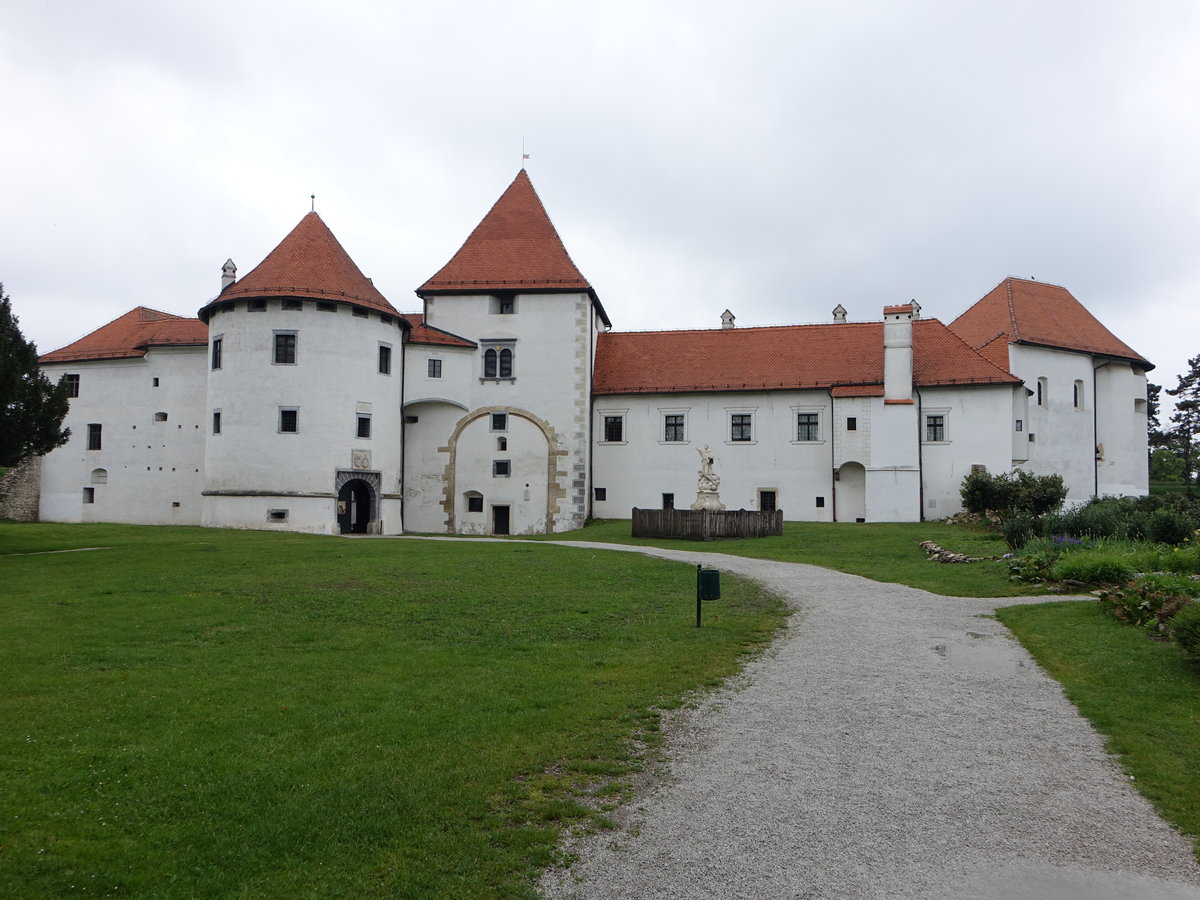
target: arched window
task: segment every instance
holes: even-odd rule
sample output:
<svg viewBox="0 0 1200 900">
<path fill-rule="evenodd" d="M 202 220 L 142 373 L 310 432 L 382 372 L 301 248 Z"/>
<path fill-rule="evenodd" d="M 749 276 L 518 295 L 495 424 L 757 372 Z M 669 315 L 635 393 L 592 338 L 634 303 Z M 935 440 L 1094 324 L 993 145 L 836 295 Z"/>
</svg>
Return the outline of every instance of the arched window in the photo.
<svg viewBox="0 0 1200 900">
<path fill-rule="evenodd" d="M 107 471 L 103 468 L 98 468 L 91 471 L 90 482 L 93 484 L 103 484 L 107 483 Z"/>
<path fill-rule="evenodd" d="M 1038 377 L 1036 385 L 1036 405 L 1041 406 L 1047 405 L 1047 400 L 1048 386 L 1046 377 Z"/>
<path fill-rule="evenodd" d="M 511 349 L 505 348 L 499 352 L 499 377 L 504 378 L 508 378 L 512 377 L 513 361 L 513 353 Z"/>
<path fill-rule="evenodd" d="M 1075 380 L 1073 392 L 1073 404 L 1075 409 L 1083 409 L 1085 405 L 1084 398 L 1084 384 L 1082 380 Z"/>
<path fill-rule="evenodd" d="M 493 378 L 497 376 L 497 352 L 493 349 L 487 349 L 484 355 L 484 377 Z M 510 368 L 511 366 L 511 357 L 510 359 Z"/>
</svg>

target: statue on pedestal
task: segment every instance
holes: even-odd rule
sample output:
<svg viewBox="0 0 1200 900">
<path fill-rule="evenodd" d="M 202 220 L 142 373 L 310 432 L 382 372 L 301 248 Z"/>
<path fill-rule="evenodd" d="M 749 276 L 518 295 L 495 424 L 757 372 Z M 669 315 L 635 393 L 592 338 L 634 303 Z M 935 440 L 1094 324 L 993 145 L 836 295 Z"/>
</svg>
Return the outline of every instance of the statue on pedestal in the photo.
<svg viewBox="0 0 1200 900">
<path fill-rule="evenodd" d="M 697 448 L 700 458 L 701 467 L 698 473 L 698 481 L 697 500 L 691 505 L 691 510 L 724 510 L 724 505 L 720 503 L 719 491 L 720 478 L 713 471 L 713 458 L 709 448 L 706 444 L 703 449 Z"/>
</svg>

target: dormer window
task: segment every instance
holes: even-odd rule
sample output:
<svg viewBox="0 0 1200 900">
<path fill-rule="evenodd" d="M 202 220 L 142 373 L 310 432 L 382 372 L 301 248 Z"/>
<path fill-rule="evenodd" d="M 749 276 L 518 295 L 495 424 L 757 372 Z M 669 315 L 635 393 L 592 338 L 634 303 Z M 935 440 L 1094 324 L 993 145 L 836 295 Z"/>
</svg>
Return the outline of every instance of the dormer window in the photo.
<svg viewBox="0 0 1200 900">
<path fill-rule="evenodd" d="M 491 314 L 496 315 L 512 315 L 516 313 L 516 300 L 514 296 L 491 296 L 489 305 Z"/>
</svg>

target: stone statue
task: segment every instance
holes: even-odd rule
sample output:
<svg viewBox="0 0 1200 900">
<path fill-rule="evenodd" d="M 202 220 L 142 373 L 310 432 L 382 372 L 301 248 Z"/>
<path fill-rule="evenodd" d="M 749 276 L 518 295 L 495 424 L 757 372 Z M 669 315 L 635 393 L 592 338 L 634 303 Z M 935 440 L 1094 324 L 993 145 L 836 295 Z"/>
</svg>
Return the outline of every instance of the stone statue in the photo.
<svg viewBox="0 0 1200 900">
<path fill-rule="evenodd" d="M 724 506 L 720 502 L 718 491 L 720 482 L 720 478 L 713 471 L 714 459 L 709 448 L 706 444 L 702 449 L 696 448 L 700 458 L 701 467 L 698 473 L 698 486 L 696 502 L 692 504 L 691 509 L 696 510 L 723 510 Z"/>
</svg>

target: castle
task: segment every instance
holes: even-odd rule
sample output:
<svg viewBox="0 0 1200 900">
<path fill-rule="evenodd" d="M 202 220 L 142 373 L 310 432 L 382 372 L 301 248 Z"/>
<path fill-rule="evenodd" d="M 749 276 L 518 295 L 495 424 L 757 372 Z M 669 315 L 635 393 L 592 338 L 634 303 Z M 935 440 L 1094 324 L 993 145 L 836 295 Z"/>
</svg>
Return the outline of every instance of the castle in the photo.
<svg viewBox="0 0 1200 900">
<path fill-rule="evenodd" d="M 632 507 L 688 506 L 696 490 L 696 449 L 710 446 L 728 508 L 781 509 L 789 521 L 913 521 L 944 517 L 960 510 L 959 486 L 973 467 L 1063 474 L 1072 503 L 1105 494 L 1146 493 L 1146 360 L 1113 335 L 1063 287 L 1009 277 L 949 324 L 923 316 L 917 303 L 885 306 L 875 321 L 851 322 L 840 304 L 826 324 L 739 328 L 728 309 L 715 329 L 627 333 L 615 331 L 595 291 L 570 257 L 523 169 L 456 253 L 417 290 L 423 311 L 403 314 L 365 277 L 319 216 L 310 211 L 261 263 L 239 280 L 232 260 L 224 265 L 220 293 L 191 318 L 139 307 L 40 360 L 48 377 L 69 383 L 71 441 L 40 460 L 40 516 L 43 520 L 180 524 L 329 533 L 547 533 L 579 528 L 588 517 L 628 517 Z"/>
</svg>

